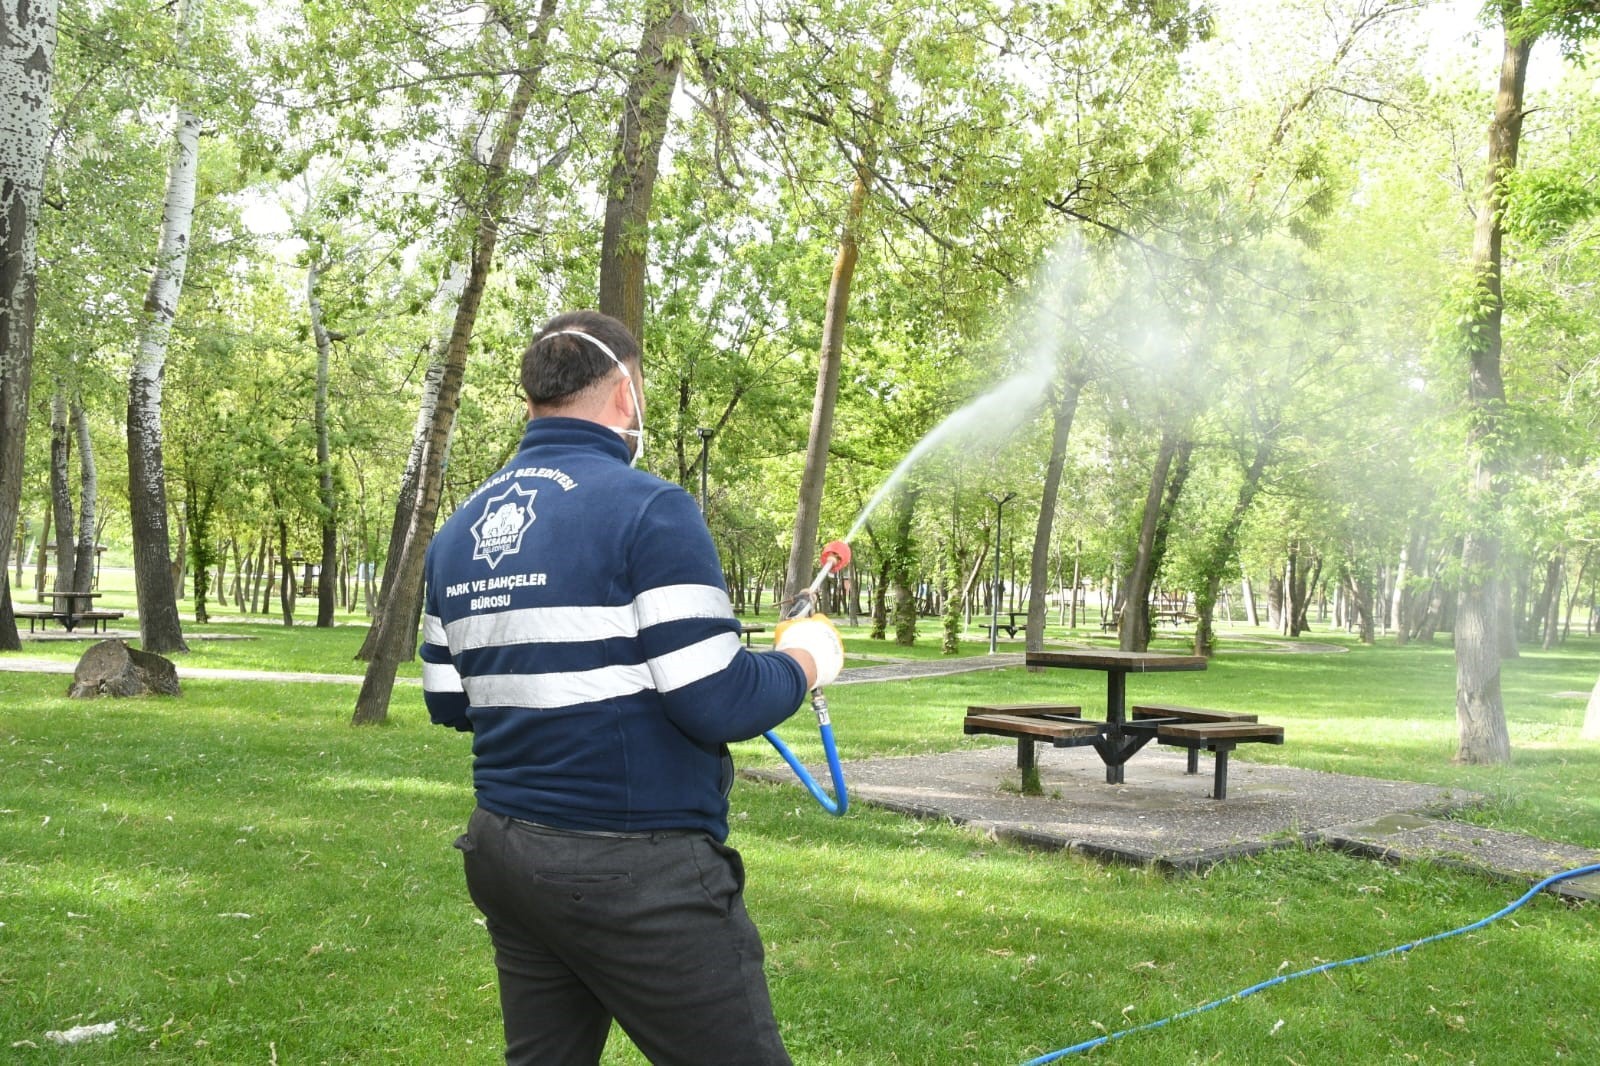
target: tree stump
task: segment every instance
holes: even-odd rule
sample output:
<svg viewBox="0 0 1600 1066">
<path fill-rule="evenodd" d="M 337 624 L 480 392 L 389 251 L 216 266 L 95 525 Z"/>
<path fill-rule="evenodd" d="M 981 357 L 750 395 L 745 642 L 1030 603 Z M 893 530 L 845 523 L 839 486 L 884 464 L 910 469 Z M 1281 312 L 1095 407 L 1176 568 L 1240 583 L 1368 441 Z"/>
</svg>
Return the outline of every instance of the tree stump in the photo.
<svg viewBox="0 0 1600 1066">
<path fill-rule="evenodd" d="M 75 698 L 106 696 L 121 697 L 143 695 L 179 695 L 180 691 L 175 665 L 163 656 L 132 649 L 122 640 L 104 640 L 89 647 L 79 660 L 68 695 Z"/>
</svg>

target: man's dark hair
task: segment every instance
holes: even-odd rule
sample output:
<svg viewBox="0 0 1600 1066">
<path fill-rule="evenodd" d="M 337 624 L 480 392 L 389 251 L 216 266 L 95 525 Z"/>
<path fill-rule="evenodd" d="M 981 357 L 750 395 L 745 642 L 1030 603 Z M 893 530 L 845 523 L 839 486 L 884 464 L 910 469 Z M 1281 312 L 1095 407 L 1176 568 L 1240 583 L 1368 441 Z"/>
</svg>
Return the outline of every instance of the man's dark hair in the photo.
<svg viewBox="0 0 1600 1066">
<path fill-rule="evenodd" d="M 576 330 L 595 338 L 607 347 L 637 376 L 640 368 L 640 351 L 628 329 L 616 318 L 594 311 L 585 310 L 563 313 L 546 322 L 524 353 L 521 365 L 521 385 L 527 399 L 537 408 L 563 406 L 605 376 L 616 372 L 615 365 L 600 348 L 581 337 L 558 333 L 563 330 Z"/>
</svg>

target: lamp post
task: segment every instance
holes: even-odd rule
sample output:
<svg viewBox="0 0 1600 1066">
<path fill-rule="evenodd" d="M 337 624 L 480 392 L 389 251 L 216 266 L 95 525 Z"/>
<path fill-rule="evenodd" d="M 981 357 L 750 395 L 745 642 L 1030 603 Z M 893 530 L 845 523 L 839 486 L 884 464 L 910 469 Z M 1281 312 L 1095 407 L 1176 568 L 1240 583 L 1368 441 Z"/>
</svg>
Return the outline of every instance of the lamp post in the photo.
<svg viewBox="0 0 1600 1066">
<path fill-rule="evenodd" d="M 989 654 L 995 654 L 997 650 L 998 614 L 1001 592 L 1000 578 L 1003 506 L 1015 498 L 1015 492 L 1008 492 L 1002 497 L 998 497 L 993 493 L 985 493 L 996 504 L 996 513 L 994 572 L 992 595 L 992 616 L 989 643 Z"/>
<path fill-rule="evenodd" d="M 714 430 L 700 426 L 696 431 L 701 441 L 700 466 L 700 505 L 703 515 L 707 512 L 707 459 L 709 442 L 714 434 Z"/>
</svg>

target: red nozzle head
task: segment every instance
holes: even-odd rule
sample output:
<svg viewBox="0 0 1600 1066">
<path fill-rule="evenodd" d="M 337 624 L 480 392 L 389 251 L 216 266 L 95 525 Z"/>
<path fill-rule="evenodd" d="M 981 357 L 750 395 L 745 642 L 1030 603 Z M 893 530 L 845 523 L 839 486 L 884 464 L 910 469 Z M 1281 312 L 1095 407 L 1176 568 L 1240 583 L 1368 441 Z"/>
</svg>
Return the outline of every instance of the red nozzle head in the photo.
<svg viewBox="0 0 1600 1066">
<path fill-rule="evenodd" d="M 820 565 L 825 568 L 830 565 L 831 559 L 834 571 L 840 571 L 849 566 L 851 559 L 851 549 L 845 541 L 835 540 L 824 545 L 820 554 Z"/>
</svg>

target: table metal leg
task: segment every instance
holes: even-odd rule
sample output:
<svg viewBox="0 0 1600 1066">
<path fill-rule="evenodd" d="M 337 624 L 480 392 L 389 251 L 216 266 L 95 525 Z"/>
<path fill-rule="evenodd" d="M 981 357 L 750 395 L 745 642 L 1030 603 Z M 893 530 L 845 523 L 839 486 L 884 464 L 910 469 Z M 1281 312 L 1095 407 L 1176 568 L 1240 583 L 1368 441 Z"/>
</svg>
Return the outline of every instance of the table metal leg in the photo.
<svg viewBox="0 0 1600 1066">
<path fill-rule="evenodd" d="M 1125 702 L 1126 674 L 1117 670 L 1111 670 L 1107 672 L 1108 684 L 1107 717 L 1109 746 L 1113 751 L 1122 747 L 1122 729 L 1125 719 Z M 1124 784 L 1124 771 L 1125 757 L 1119 757 L 1114 761 L 1106 761 L 1106 783 L 1111 784 Z"/>
</svg>

